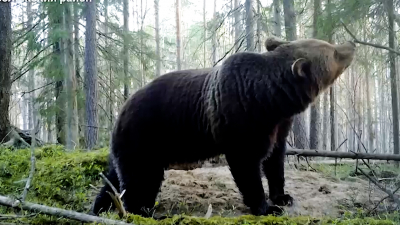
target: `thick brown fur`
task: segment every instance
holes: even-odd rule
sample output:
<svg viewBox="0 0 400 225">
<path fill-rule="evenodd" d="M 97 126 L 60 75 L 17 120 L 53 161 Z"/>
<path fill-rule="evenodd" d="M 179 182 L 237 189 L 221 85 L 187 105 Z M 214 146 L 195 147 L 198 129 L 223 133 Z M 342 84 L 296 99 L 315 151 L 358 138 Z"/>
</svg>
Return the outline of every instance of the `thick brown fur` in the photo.
<svg viewBox="0 0 400 225">
<path fill-rule="evenodd" d="M 120 191 L 126 190 L 123 199 L 126 210 L 131 213 L 147 216 L 144 209 L 153 207 L 163 179 L 165 168 L 172 163 L 196 162 L 221 154 L 225 155 L 234 179 L 245 203 L 254 215 L 264 215 L 282 211 L 277 206 L 268 206 L 261 180 L 261 170 L 267 176 L 269 187 L 269 198 L 277 205 L 290 205 L 294 199 L 289 195 L 284 193 L 284 160 L 286 148 L 286 138 L 291 127 L 293 116 L 305 110 L 323 90 L 327 89 L 352 62 L 356 46 L 350 42 L 340 45 L 333 45 L 320 40 L 310 39 L 288 42 L 273 38 L 266 40 L 267 52 L 262 54 L 245 52 L 235 54 L 227 58 L 221 65 L 214 68 L 199 70 L 184 70 L 169 73 L 159 77 L 131 96 L 121 110 L 112 135 L 109 175 L 110 180 Z M 91 213 L 98 214 L 108 209 L 112 204 L 107 192 L 111 188 L 105 185 L 96 199 Z"/>
</svg>

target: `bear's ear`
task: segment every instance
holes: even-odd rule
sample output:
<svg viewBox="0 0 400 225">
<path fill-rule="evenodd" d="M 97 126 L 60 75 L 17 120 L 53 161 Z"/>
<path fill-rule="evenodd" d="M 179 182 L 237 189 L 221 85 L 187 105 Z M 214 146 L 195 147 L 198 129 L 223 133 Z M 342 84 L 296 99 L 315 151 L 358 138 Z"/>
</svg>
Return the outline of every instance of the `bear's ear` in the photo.
<svg viewBox="0 0 400 225">
<path fill-rule="evenodd" d="M 265 42 L 265 46 L 267 50 L 268 51 L 272 51 L 274 50 L 279 46 L 283 44 L 285 44 L 289 43 L 289 41 L 285 41 L 273 36 L 274 37 L 269 37 Z"/>
<path fill-rule="evenodd" d="M 311 69 L 311 63 L 310 61 L 303 58 L 298 58 L 300 59 L 295 60 L 292 65 L 291 68 L 293 74 L 302 77 L 306 77 L 306 75 L 310 73 Z"/>
</svg>

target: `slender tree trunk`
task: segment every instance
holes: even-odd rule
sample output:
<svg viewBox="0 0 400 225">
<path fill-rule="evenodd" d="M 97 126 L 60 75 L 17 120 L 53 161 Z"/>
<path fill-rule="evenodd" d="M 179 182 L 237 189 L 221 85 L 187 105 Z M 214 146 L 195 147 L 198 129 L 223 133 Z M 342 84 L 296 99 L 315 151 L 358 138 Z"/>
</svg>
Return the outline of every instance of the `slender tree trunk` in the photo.
<svg viewBox="0 0 400 225">
<path fill-rule="evenodd" d="M 236 51 L 239 51 L 240 47 L 240 32 L 241 28 L 240 15 L 239 4 L 239 0 L 234 0 L 234 6 L 235 10 L 234 14 L 235 20 L 234 24 L 235 30 L 235 35 Z"/>
<path fill-rule="evenodd" d="M 177 0 L 175 1 L 176 5 L 176 45 L 177 57 L 176 55 L 177 70 L 181 70 L 181 42 L 180 25 L 180 0 Z"/>
<path fill-rule="evenodd" d="M 67 97 L 67 106 L 66 110 L 67 118 L 67 138 L 66 149 L 72 149 L 79 144 L 78 137 L 78 123 L 79 125 L 78 116 L 78 111 L 76 91 L 77 86 L 76 81 L 76 69 L 74 63 L 73 33 L 72 14 L 72 4 L 64 4 L 65 14 L 65 28 L 68 34 L 65 43 L 66 46 L 65 51 L 65 57 L 66 61 L 65 68 L 66 69 L 65 78 Z"/>
<path fill-rule="evenodd" d="M 390 51 L 389 54 L 390 76 L 391 80 L 391 90 L 392 108 L 393 130 L 394 155 L 395 154 L 399 154 L 399 122 L 398 99 L 397 90 L 396 70 L 396 66 L 395 61 L 396 57 L 395 53 Z M 386 8 L 388 16 L 389 34 L 388 40 L 390 48 L 395 49 L 395 42 L 394 19 L 394 7 L 393 0 L 386 0 Z M 396 165 L 399 166 L 398 162 Z"/>
<path fill-rule="evenodd" d="M 294 1 L 292 0 L 284 0 L 283 3 L 285 21 L 285 25 L 286 35 L 287 40 L 292 41 L 297 39 L 296 28 L 296 21 L 294 9 Z M 293 123 L 294 145 L 297 148 L 306 148 L 308 147 L 307 140 L 306 121 L 305 123 L 305 114 L 304 112 L 300 114 L 299 114 L 294 117 Z"/>
<path fill-rule="evenodd" d="M 90 2 L 86 2 L 86 25 L 85 48 L 85 85 L 86 103 L 85 108 L 87 125 L 85 137 L 87 149 L 93 149 L 97 143 L 98 137 L 98 126 L 97 103 L 97 54 L 96 48 L 97 44 L 96 35 L 96 0 Z"/>
<path fill-rule="evenodd" d="M 111 63 L 107 61 L 106 65 L 106 69 L 108 72 L 108 80 L 109 92 L 109 96 L 107 101 L 107 105 L 108 109 L 107 110 L 109 114 L 108 130 L 111 134 L 112 131 L 114 118 L 113 108 L 114 102 L 114 87 L 113 83 L 111 67 Z M 104 10 L 105 21 L 105 25 L 104 29 L 106 34 L 108 33 L 108 28 L 109 24 L 108 12 L 109 0 L 104 0 L 104 4 L 105 12 Z M 105 45 L 108 46 L 109 42 L 107 38 L 105 41 Z"/>
<path fill-rule="evenodd" d="M 247 0 L 245 1 L 246 19 L 246 35 L 247 51 L 253 51 L 255 50 L 254 39 L 254 21 L 253 16 L 254 18 L 253 7 L 253 0 Z"/>
<path fill-rule="evenodd" d="M 320 141 L 319 135 L 321 130 L 320 111 L 320 99 L 319 96 L 311 106 L 310 113 L 311 113 L 310 117 L 310 148 L 313 149 L 320 149 L 319 144 L 319 139 Z M 314 0 L 313 29 L 313 37 L 315 38 L 319 38 L 318 31 L 318 22 L 320 11 L 320 0 Z"/>
<path fill-rule="evenodd" d="M 212 42 L 212 65 L 214 66 L 217 60 L 217 49 L 216 40 L 217 26 L 217 22 L 216 5 L 216 0 L 214 0 L 213 13 L 213 25 Z"/>
<path fill-rule="evenodd" d="M 63 93 L 63 85 L 64 73 L 63 68 L 64 63 L 61 51 L 62 43 L 61 38 L 57 37 L 57 31 L 62 30 L 62 20 L 63 16 L 61 8 L 63 6 L 61 5 L 52 4 L 48 9 L 50 28 L 51 26 L 49 38 L 53 40 L 53 50 L 54 54 L 52 56 L 52 69 L 57 70 L 53 73 L 57 75 L 52 79 L 56 79 L 55 86 L 55 104 L 56 106 L 55 115 L 56 139 L 57 143 L 62 145 L 66 145 L 65 124 L 65 97 Z"/>
<path fill-rule="evenodd" d="M 155 30 L 156 48 L 156 58 L 157 56 L 156 63 L 156 75 L 157 77 L 160 76 L 161 72 L 161 61 L 160 42 L 160 36 L 159 17 L 159 0 L 154 0 L 155 14 Z"/>
<path fill-rule="evenodd" d="M 11 23 L 11 2 L 4 2 L 0 4 L 0 62 L 0 142 L 9 140 L 8 134 L 10 130 L 9 107 L 10 100 L 11 82 L 11 52 L 12 44 L 11 40 L 12 36 Z"/>
<path fill-rule="evenodd" d="M 79 5 L 77 4 L 73 4 L 73 8 L 74 14 L 73 16 L 74 20 L 74 51 L 75 75 L 75 92 L 77 95 L 78 91 L 83 89 L 83 85 L 78 85 L 78 78 L 82 83 L 83 79 L 81 75 L 80 67 L 80 60 L 79 39 L 79 18 L 80 18 L 78 10 Z M 84 115 L 84 108 L 82 107 L 77 107 L 79 108 L 74 116 L 74 120 L 76 121 L 77 125 L 75 129 L 77 129 L 77 135 L 78 137 L 76 139 L 77 143 L 75 143 L 79 146 L 80 141 L 79 139 L 82 128 L 83 127 L 79 127 L 79 125 L 84 125 L 84 117 L 81 115 Z M 84 136 L 83 133 L 82 131 L 82 136 Z"/>
<path fill-rule="evenodd" d="M 257 45 L 256 43 L 257 48 L 257 52 L 261 52 L 262 50 L 261 32 L 262 27 L 261 26 L 261 9 L 260 2 L 257 1 L 257 36 L 256 34 L 257 38 Z"/>
<path fill-rule="evenodd" d="M 203 68 L 206 68 L 206 46 L 207 32 L 206 15 L 206 0 L 204 0 L 203 3 L 203 26 L 204 32 L 203 36 L 204 34 L 203 47 Z"/>
<path fill-rule="evenodd" d="M 328 99 L 329 91 L 328 93 L 327 91 L 323 93 L 323 122 L 322 139 L 322 148 L 323 150 L 327 150 L 328 142 L 328 130 L 329 126 L 328 111 L 328 103 L 329 105 Z"/>
<path fill-rule="evenodd" d="M 127 38 L 128 32 L 129 9 L 129 1 L 127 0 L 123 0 L 123 21 L 124 19 L 123 28 L 124 32 L 123 37 L 124 37 L 123 42 L 123 61 L 124 81 L 124 99 L 127 100 L 129 96 L 129 84 L 128 63 L 128 42 Z"/>
<path fill-rule="evenodd" d="M 274 24 L 273 28 L 274 34 L 272 34 L 280 38 L 282 37 L 281 30 L 281 15 L 280 0 L 273 0 L 274 18 Z"/>
<path fill-rule="evenodd" d="M 33 117 L 33 102 L 35 99 L 34 91 L 29 94 L 28 107 L 28 117 L 27 115 L 28 121 L 28 129 L 33 129 L 34 124 Z M 32 25 L 32 19 L 33 21 L 32 14 L 32 2 L 28 0 L 27 5 L 27 29 L 31 29 Z M 31 68 L 28 73 L 28 89 L 32 91 L 35 87 L 35 80 L 34 78 L 35 72 L 33 68 Z M 29 53 L 30 52 L 28 57 L 30 58 L 33 56 L 32 51 L 32 49 L 28 49 Z M 31 45 L 33 40 L 29 39 L 30 45 Z"/>
</svg>

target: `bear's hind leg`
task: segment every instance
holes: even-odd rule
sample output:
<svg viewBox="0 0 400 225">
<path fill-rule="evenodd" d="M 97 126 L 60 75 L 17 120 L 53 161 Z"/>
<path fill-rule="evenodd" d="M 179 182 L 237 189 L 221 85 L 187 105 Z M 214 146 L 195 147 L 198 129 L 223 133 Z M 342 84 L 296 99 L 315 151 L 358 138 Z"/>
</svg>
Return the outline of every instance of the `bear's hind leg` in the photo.
<svg viewBox="0 0 400 225">
<path fill-rule="evenodd" d="M 126 162 L 118 164 L 121 165 L 120 170 L 125 171 L 121 174 L 120 185 L 120 191 L 126 190 L 122 198 L 126 211 L 133 214 L 140 215 L 144 217 L 152 217 L 152 210 L 155 204 L 155 200 L 160 189 L 162 182 L 164 178 L 164 168 L 156 163 L 151 161 L 144 162 L 132 161 L 128 164 Z"/>
<path fill-rule="evenodd" d="M 257 216 L 261 215 L 276 214 L 281 214 L 283 210 L 276 206 L 269 206 L 266 200 L 261 178 L 261 169 L 260 171 L 261 162 L 256 159 L 247 159 L 242 156 L 226 154 L 226 158 L 231 172 L 235 182 L 238 188 L 241 193 L 243 198 L 244 204 L 250 208 L 252 214 Z"/>
</svg>

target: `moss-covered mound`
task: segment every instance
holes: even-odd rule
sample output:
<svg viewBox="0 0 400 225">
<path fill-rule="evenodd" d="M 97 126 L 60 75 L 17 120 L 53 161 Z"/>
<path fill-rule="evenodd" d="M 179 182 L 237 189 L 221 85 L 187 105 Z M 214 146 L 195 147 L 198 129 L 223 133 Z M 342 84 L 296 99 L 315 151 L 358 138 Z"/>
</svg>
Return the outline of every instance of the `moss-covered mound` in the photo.
<svg viewBox="0 0 400 225">
<path fill-rule="evenodd" d="M 61 146 L 46 146 L 35 150 L 36 160 L 36 169 L 32 183 L 32 187 L 29 191 L 26 201 L 81 212 L 88 212 L 94 195 L 92 185 L 96 186 L 100 181 L 99 173 L 104 171 L 107 164 L 108 149 L 101 149 L 88 152 L 77 150 L 72 152 L 68 152 Z M 288 224 L 372 224 L 380 225 L 393 224 L 398 224 L 393 221 L 400 221 L 396 219 L 397 215 L 391 215 L 390 219 L 385 220 L 377 218 L 365 218 L 361 215 L 348 215 L 338 219 L 322 218 L 318 219 L 306 217 L 277 217 L 269 216 L 265 217 L 245 216 L 230 218 L 225 218 L 217 216 L 208 219 L 179 215 L 161 221 L 157 221 L 153 219 L 147 219 L 134 215 L 130 215 L 123 220 L 136 224 Z M 7 149 L 0 149 L 0 195 L 20 197 L 30 170 L 30 149 L 13 150 Z M 81 224 L 80 222 L 58 217 L 29 212 L 22 212 L 15 209 L 0 206 L 0 222 L 15 223 L 42 224 Z M 118 219 L 117 214 L 106 214 L 102 216 L 114 219 Z M 5 215 L 15 215 L 17 213 L 19 218 L 5 218 Z"/>
<path fill-rule="evenodd" d="M 33 181 L 26 200 L 31 202 L 83 212 L 88 210 L 90 203 L 88 198 L 93 190 L 89 185 L 94 184 L 99 181 L 99 173 L 104 171 L 107 161 L 108 149 L 103 149 L 92 151 L 80 151 L 66 152 L 62 146 L 46 146 L 35 150 L 36 160 L 36 169 Z M 5 195 L 19 197 L 23 189 L 30 170 L 30 149 L 24 149 L 18 150 L 0 149 L 0 194 Z"/>
</svg>

